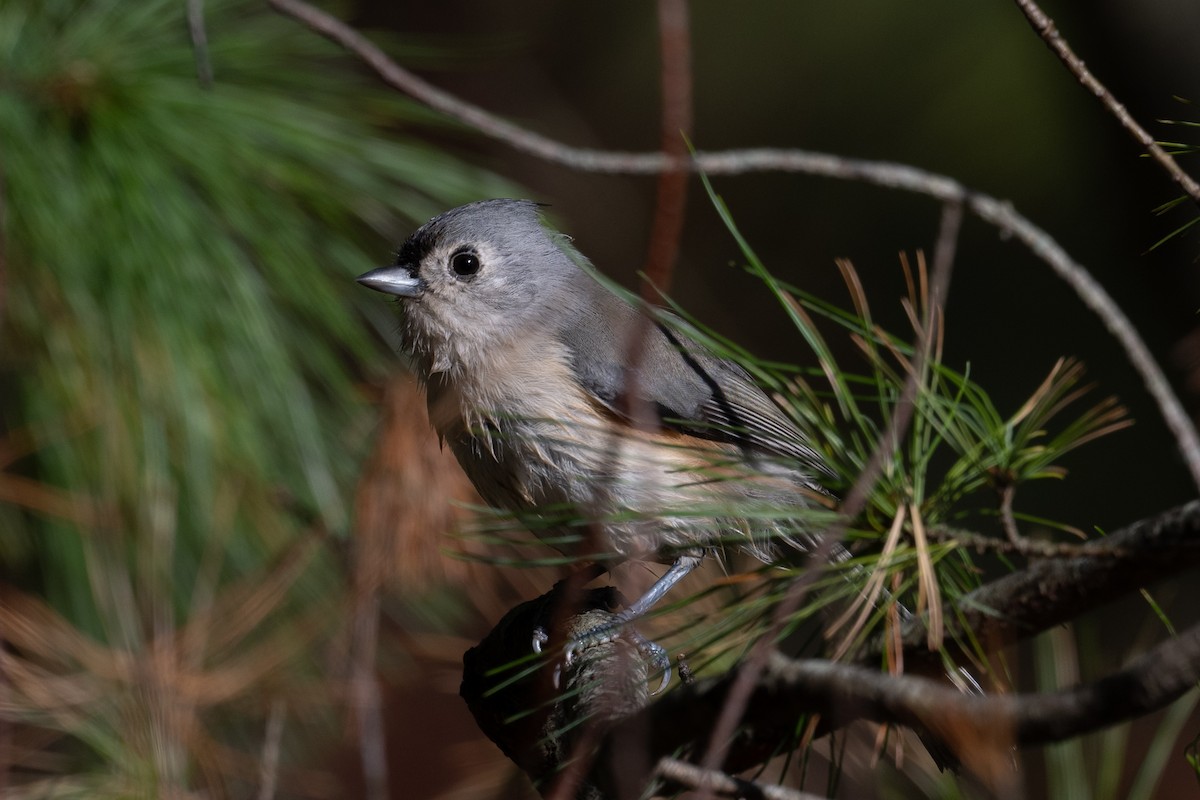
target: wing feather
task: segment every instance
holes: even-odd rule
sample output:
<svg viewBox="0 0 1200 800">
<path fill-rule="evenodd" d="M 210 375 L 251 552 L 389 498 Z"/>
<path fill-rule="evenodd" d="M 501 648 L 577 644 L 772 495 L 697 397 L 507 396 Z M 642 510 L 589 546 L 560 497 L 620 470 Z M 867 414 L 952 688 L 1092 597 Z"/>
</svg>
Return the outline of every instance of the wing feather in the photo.
<svg viewBox="0 0 1200 800">
<path fill-rule="evenodd" d="M 607 294 L 593 298 L 597 301 L 582 311 L 560 333 L 572 356 L 572 366 L 581 385 L 596 400 L 615 413 L 627 416 L 637 403 L 655 410 L 662 426 L 705 439 L 733 444 L 747 451 L 747 456 L 763 455 L 795 460 L 803 473 L 831 473 L 802 432 L 738 364 L 716 356 L 683 333 L 687 326 L 668 312 L 656 312 L 659 317 L 649 325 L 639 324 L 636 310 L 618 298 Z M 645 329 L 636 379 L 630 382 L 626 366 L 633 351 L 632 336 Z M 637 396 L 629 397 L 625 384 L 631 384 Z"/>
</svg>

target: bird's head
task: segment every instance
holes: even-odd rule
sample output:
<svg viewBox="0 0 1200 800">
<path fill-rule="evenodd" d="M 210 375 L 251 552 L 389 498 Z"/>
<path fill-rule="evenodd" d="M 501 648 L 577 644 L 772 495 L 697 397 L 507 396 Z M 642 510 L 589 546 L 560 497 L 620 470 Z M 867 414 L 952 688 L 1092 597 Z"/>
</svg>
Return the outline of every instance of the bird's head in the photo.
<svg viewBox="0 0 1200 800">
<path fill-rule="evenodd" d="M 431 374 L 470 371 L 487 362 L 497 348 L 517 337 L 539 336 L 570 310 L 578 293 L 572 289 L 583 275 L 576 262 L 578 255 L 564 237 L 546 227 L 535 203 L 523 200 L 496 199 L 471 203 L 446 212 L 423 225 L 400 247 L 394 264 L 370 271 L 357 279 L 367 287 L 396 296 L 404 306 L 403 341 L 427 379 Z"/>
</svg>

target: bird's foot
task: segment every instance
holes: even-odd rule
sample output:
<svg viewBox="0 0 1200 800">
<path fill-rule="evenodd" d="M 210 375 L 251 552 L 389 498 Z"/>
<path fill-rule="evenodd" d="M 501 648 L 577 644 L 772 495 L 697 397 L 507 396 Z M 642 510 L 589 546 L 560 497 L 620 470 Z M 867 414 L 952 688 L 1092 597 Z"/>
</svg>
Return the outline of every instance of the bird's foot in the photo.
<svg viewBox="0 0 1200 800">
<path fill-rule="evenodd" d="M 574 666 L 581 653 L 590 648 L 610 643 L 622 636 L 636 647 L 649 664 L 651 675 L 661 675 L 659 686 L 650 693 L 655 696 L 665 690 L 671 679 L 672 673 L 671 660 L 665 648 L 643 636 L 624 620 L 619 620 L 592 628 L 570 639 L 564 648 L 562 661 L 556 664 L 553 679 L 555 688 L 559 688 L 563 666 L 570 668 Z M 541 653 L 549 638 L 545 629 L 539 626 L 534 631 L 531 645 L 534 652 Z"/>
</svg>

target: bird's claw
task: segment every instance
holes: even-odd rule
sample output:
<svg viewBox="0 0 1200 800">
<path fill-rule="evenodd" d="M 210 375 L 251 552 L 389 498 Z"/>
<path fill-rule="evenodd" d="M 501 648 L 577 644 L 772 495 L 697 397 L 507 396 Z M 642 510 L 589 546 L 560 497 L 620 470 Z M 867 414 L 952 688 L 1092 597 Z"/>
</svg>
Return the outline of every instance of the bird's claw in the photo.
<svg viewBox="0 0 1200 800">
<path fill-rule="evenodd" d="M 665 648 L 653 641 L 647 639 L 631 629 L 630 633 L 634 635 L 636 644 L 638 648 L 651 664 L 651 676 L 656 673 L 661 675 L 659 686 L 651 692 L 651 696 L 662 693 L 670 683 L 672 675 L 672 669 L 671 660 Z"/>
<path fill-rule="evenodd" d="M 541 654 L 544 646 L 549 640 L 549 635 L 543 627 L 538 626 L 534 628 L 532 636 L 531 647 L 534 653 Z"/>
<path fill-rule="evenodd" d="M 630 640 L 649 663 L 652 673 L 661 675 L 659 686 L 651 692 L 652 696 L 661 693 L 669 685 L 672 675 L 671 661 L 665 648 L 643 636 L 631 627 L 622 630 L 621 626 L 604 626 L 587 632 L 570 640 L 564 648 L 562 660 L 556 664 L 552 678 L 554 687 L 559 689 L 563 669 L 573 667 L 580 655 L 586 649 L 611 642 L 623 634 Z M 535 653 L 542 653 L 544 646 L 549 640 L 549 634 L 540 626 L 534 629 L 531 646 Z"/>
</svg>

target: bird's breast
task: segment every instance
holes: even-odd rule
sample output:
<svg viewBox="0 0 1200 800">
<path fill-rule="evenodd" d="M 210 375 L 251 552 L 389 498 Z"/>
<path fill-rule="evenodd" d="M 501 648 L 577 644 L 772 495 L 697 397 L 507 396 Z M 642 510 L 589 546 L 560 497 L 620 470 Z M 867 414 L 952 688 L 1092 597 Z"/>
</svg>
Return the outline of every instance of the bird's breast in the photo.
<svg viewBox="0 0 1200 800">
<path fill-rule="evenodd" d="M 726 446 L 676 433 L 638 430 L 586 393 L 574 378 L 565 348 L 533 350 L 526 345 L 495 359 L 486 371 L 443 376 L 428 383 L 431 421 L 487 504 L 518 513 L 553 509 L 555 513 L 574 510 L 578 518 L 601 524 L 615 553 L 630 557 L 645 557 L 668 547 L 678 547 L 716 538 L 727 524 L 704 518 L 697 509 L 714 508 L 766 488 L 759 476 L 743 481 L 741 461 Z"/>
</svg>

